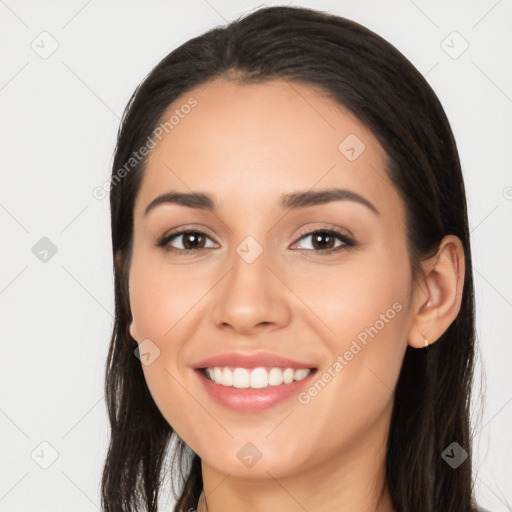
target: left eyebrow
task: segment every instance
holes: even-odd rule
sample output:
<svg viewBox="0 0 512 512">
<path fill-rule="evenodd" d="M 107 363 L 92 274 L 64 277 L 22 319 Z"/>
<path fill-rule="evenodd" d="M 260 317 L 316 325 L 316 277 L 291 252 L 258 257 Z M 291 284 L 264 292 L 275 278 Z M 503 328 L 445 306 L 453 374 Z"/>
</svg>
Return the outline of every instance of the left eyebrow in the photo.
<svg viewBox="0 0 512 512">
<path fill-rule="evenodd" d="M 329 202 L 345 200 L 357 202 L 365 206 L 377 215 L 381 215 L 378 210 L 369 200 L 357 193 L 346 189 L 327 189 L 327 190 L 299 192 L 282 195 L 281 208 L 293 209 L 329 203 Z"/>
<path fill-rule="evenodd" d="M 280 205 L 282 209 L 295 209 L 324 204 L 336 201 L 346 200 L 356 202 L 365 206 L 377 215 L 381 215 L 378 209 L 369 201 L 358 193 L 345 189 L 327 189 L 318 191 L 295 192 L 281 195 Z M 217 211 L 216 203 L 214 199 L 211 195 L 203 193 L 186 193 L 170 192 L 161 195 L 152 200 L 146 208 L 144 215 L 146 215 L 153 209 L 162 204 L 171 203 L 192 208 L 200 209 L 213 212 Z"/>
</svg>

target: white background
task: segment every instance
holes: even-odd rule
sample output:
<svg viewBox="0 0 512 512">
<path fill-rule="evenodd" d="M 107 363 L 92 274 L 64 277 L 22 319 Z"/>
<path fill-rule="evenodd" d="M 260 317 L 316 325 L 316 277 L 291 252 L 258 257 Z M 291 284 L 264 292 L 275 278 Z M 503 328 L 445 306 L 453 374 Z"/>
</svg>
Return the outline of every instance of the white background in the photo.
<svg viewBox="0 0 512 512">
<path fill-rule="evenodd" d="M 96 200 L 91 190 L 108 180 L 119 119 L 133 90 L 156 63 L 181 43 L 258 7 L 258 1 L 210 0 L 133 2 L 85 0 L 47 2 L 0 0 L 0 47 L 1 163 L 0 224 L 2 231 L 0 275 L 1 383 L 0 423 L 1 441 L 0 510 L 5 511 L 93 511 L 99 509 L 99 481 L 109 433 L 103 395 L 104 365 L 112 327 L 113 287 L 108 199 Z M 397 0 L 346 1 L 291 2 L 345 16 L 365 25 L 393 43 L 427 78 L 447 111 L 459 148 L 468 196 L 477 301 L 477 327 L 480 357 L 476 373 L 475 406 L 484 398 L 482 418 L 475 407 L 475 477 L 478 501 L 493 512 L 512 510 L 512 442 L 510 434 L 512 423 L 512 338 L 508 321 L 512 315 L 512 170 L 512 4 L 510 0 L 453 1 Z M 50 238 L 58 252 L 44 264 L 31 250 L 42 237 Z M 51 37 L 59 44 L 57 50 L 44 60 L 30 45 L 51 48 Z M 46 470 L 38 465 L 51 462 L 52 448 L 59 456 Z M 457 31 L 470 47 L 456 59 L 465 42 L 451 32 Z M 486 386 L 480 391 L 482 372 Z"/>
</svg>

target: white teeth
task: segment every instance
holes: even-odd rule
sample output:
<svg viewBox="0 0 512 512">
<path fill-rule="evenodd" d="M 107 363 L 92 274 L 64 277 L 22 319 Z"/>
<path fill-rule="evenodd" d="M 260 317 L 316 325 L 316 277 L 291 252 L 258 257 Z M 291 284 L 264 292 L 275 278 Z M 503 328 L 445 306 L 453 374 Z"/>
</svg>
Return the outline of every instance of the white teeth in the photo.
<svg viewBox="0 0 512 512">
<path fill-rule="evenodd" d="M 233 372 L 233 379 L 232 386 L 236 388 L 248 388 L 250 385 L 250 375 L 247 369 L 243 368 L 236 368 Z M 218 381 L 214 381 L 219 384 L 222 384 L 222 381 Z"/>
<path fill-rule="evenodd" d="M 311 369 L 297 369 L 287 368 L 285 369 L 276 367 L 268 370 L 262 366 L 251 370 L 245 368 L 215 367 L 213 368 L 206 368 L 205 372 L 208 378 L 217 384 L 229 387 L 261 389 L 266 387 L 292 383 L 294 381 L 301 381 L 311 373 Z"/>
<path fill-rule="evenodd" d="M 284 371 L 283 376 L 283 380 L 285 384 L 289 384 L 289 383 L 293 382 L 294 378 L 294 370 L 290 368 L 288 368 Z"/>
<path fill-rule="evenodd" d="M 279 368 L 272 368 L 269 373 L 268 379 L 269 385 L 273 386 L 280 385 L 283 383 L 283 373 L 281 369 Z"/>
<path fill-rule="evenodd" d="M 233 384 L 233 375 L 230 369 L 225 367 L 222 373 L 222 381 L 223 385 L 228 386 L 232 386 Z"/>
<path fill-rule="evenodd" d="M 302 380 L 309 375 L 310 371 L 311 370 L 305 369 L 296 369 L 294 375 L 294 380 L 298 381 Z"/>
<path fill-rule="evenodd" d="M 218 367 L 215 367 L 213 370 L 214 378 L 215 382 L 220 382 L 222 379 L 222 369 Z"/>
<path fill-rule="evenodd" d="M 250 388 L 264 388 L 268 387 L 269 382 L 268 381 L 268 375 L 267 371 L 263 368 L 257 368 L 253 369 L 250 375 Z"/>
</svg>

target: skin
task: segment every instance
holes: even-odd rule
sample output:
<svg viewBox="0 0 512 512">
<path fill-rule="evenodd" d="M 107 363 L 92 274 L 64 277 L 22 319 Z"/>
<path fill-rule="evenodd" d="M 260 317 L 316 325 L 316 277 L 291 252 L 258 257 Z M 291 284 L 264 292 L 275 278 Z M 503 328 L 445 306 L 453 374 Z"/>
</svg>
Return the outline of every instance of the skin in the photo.
<svg viewBox="0 0 512 512">
<path fill-rule="evenodd" d="M 129 331 L 138 344 L 148 338 L 161 352 L 151 364 L 142 366 L 151 394 L 166 420 L 202 461 L 204 489 L 198 511 L 210 510 L 267 511 L 393 511 L 384 476 L 385 447 L 393 404 L 393 394 L 407 344 L 423 350 L 425 334 L 432 345 L 460 312 L 465 260 L 460 239 L 451 235 L 444 238 L 436 256 L 422 263 L 426 278 L 414 287 L 406 245 L 404 204 L 386 174 L 386 154 L 370 131 L 345 109 L 309 86 L 279 80 L 255 85 L 242 85 L 219 78 L 212 83 L 189 92 L 169 106 L 169 115 L 192 95 L 199 103 L 151 152 L 135 206 L 133 255 L 129 273 L 130 302 L 133 319 Z M 269 351 L 313 363 L 320 375 L 350 348 L 352 341 L 397 302 L 402 308 L 307 405 L 293 398 L 260 413 L 234 412 L 213 401 L 203 389 L 191 365 L 207 357 L 229 351 Z M 348 189 L 365 197 L 379 210 L 379 216 L 362 204 L 348 200 L 284 211 L 279 205 L 280 194 L 336 187 Z M 158 206 L 145 216 L 143 211 L 156 196 L 169 191 L 212 193 L 220 208 L 214 213 L 171 203 Z M 202 230 L 208 236 L 199 243 L 207 248 L 183 256 L 156 246 L 160 238 L 174 228 Z M 325 255 L 304 233 L 326 226 L 353 234 L 357 245 Z M 254 238 L 264 252 L 249 265 L 235 250 L 248 235 Z M 350 134 L 356 134 L 366 149 L 352 162 L 337 147 Z M 263 455 L 252 468 L 245 467 L 236 454 L 247 442 L 253 443 Z M 183 249 L 186 237 L 177 236 L 168 244 Z M 337 238 L 328 248 L 344 244 Z"/>
</svg>

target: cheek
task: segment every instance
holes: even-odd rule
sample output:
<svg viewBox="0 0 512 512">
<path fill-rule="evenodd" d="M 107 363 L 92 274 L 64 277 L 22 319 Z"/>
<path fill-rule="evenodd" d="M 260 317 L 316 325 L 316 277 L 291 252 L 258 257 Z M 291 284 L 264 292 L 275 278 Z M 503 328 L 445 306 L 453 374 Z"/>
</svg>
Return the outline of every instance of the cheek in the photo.
<svg viewBox="0 0 512 512">
<path fill-rule="evenodd" d="M 186 391 L 190 384 L 186 379 L 192 378 L 183 367 L 183 351 L 186 347 L 186 342 L 194 337 L 193 328 L 197 325 L 194 306 L 198 308 L 200 299 L 206 293 L 204 276 L 200 277 L 196 272 L 187 271 L 186 267 L 172 266 L 142 249 L 134 257 L 130 271 L 129 285 L 131 310 L 138 342 L 149 339 L 153 345 L 148 345 L 152 354 L 150 364 L 142 364 L 142 370 L 152 398 L 166 420 L 180 436 L 187 438 L 187 433 L 190 429 L 190 421 L 183 411 L 190 411 L 194 402 Z M 200 416 L 202 409 L 195 411 L 196 416 Z M 200 435 L 208 436 L 208 432 L 199 432 Z"/>
<path fill-rule="evenodd" d="M 206 292 L 206 281 L 204 276 L 195 271 L 188 270 L 186 265 L 181 266 L 166 264 L 164 258 L 146 257 L 142 253 L 140 257 L 134 259 L 130 273 L 130 302 L 131 310 L 138 336 L 142 339 L 147 338 L 154 339 L 156 343 L 172 336 L 172 331 L 194 308 L 200 299 Z"/>
<path fill-rule="evenodd" d="M 303 299 L 315 313 L 316 331 L 320 329 L 320 323 L 329 328 L 329 333 L 322 327 L 331 360 L 324 372 L 319 374 L 314 389 L 308 390 L 302 401 L 311 404 L 311 412 L 331 411 L 333 424 L 347 424 L 347 411 L 354 431 L 374 421 L 391 400 L 401 367 L 406 347 L 409 326 L 410 284 L 409 264 L 405 252 L 385 251 L 366 260 L 362 258 L 350 265 L 350 271 L 328 269 L 316 274 L 315 283 L 309 290 L 297 280 L 297 289 L 301 289 Z M 333 427 L 333 437 L 338 432 Z"/>
<path fill-rule="evenodd" d="M 348 348 L 347 343 L 356 338 L 363 342 L 367 339 L 382 339 L 382 344 L 393 338 L 392 333 L 402 332 L 407 323 L 406 311 L 410 300 L 410 286 L 409 263 L 405 252 L 390 250 L 384 247 L 380 251 L 376 251 L 371 254 L 348 256 L 346 262 L 336 266 L 320 266 L 292 270 L 286 278 L 298 295 L 314 314 L 310 321 L 317 331 L 320 324 L 325 326 L 324 330 L 332 351 L 338 352 Z"/>
</svg>

